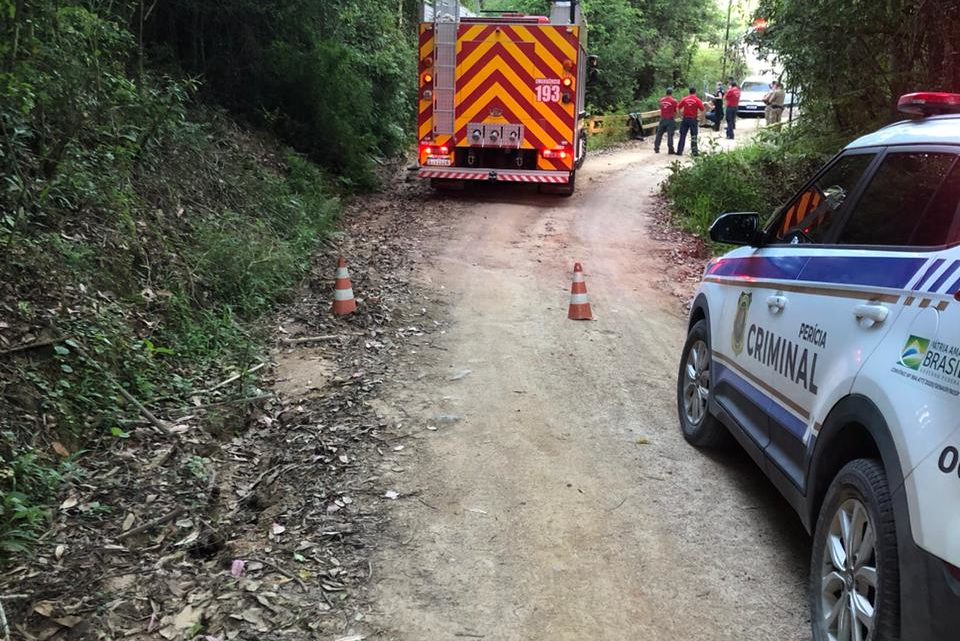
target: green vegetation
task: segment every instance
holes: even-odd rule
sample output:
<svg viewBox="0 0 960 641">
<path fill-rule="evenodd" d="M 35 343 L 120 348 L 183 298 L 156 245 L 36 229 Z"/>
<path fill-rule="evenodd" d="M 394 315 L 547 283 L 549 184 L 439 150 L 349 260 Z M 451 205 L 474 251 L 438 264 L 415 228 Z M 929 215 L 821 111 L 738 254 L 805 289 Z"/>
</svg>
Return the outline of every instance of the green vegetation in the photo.
<svg viewBox="0 0 960 641">
<path fill-rule="evenodd" d="M 215 99 L 253 123 L 275 132 L 284 141 L 332 171 L 341 184 L 366 188 L 373 186 L 373 158 L 398 153 L 408 143 L 416 106 L 416 51 L 415 26 L 418 16 L 419 0 L 372 3 L 359 0 L 274 0 L 270 2 L 170 0 L 154 4 L 144 29 L 145 47 L 156 61 L 173 61 L 177 69 L 202 76 Z"/>
<path fill-rule="evenodd" d="M 629 131 L 625 125 L 618 126 L 615 120 L 612 126 L 602 129 L 598 132 L 590 135 L 587 140 L 588 144 L 588 150 L 599 150 L 609 148 L 625 142 L 629 140 Z M 624 116 L 619 118 L 625 121 L 626 117 Z"/>
<path fill-rule="evenodd" d="M 943 52 L 960 50 L 960 7 L 931 3 L 918 3 L 908 0 L 874 3 L 785 0 L 761 0 L 755 16 L 769 21 L 767 30 L 749 35 L 747 41 L 782 64 L 790 84 L 802 90 L 802 125 L 779 134 L 766 134 L 750 145 L 727 153 L 705 154 L 685 169 L 676 168 L 664 188 L 680 225 L 703 236 L 714 217 L 725 211 L 755 211 L 772 214 L 816 168 L 853 138 L 903 116 L 896 112 L 896 99 L 905 92 L 928 90 L 955 90 L 960 84 L 960 62 Z"/>
<path fill-rule="evenodd" d="M 0 0 L 0 426 L 0 558 L 26 550 L 45 524 L 62 475 L 91 455 L 122 446 L 137 427 L 138 413 L 116 386 L 155 410 L 162 399 L 185 405 L 191 393 L 222 377 L 223 368 L 244 369 L 255 363 L 264 336 L 258 320 L 289 292 L 307 270 L 316 244 L 335 223 L 341 194 L 374 186 L 377 160 L 400 152 L 407 143 L 413 111 L 415 2 L 392 3 L 390 8 L 345 1 L 224 2 L 112 0 Z"/>
<path fill-rule="evenodd" d="M 674 163 L 670 177 L 664 184 L 663 193 L 670 199 L 673 212 L 679 225 L 686 230 L 705 238 L 707 230 L 718 214 L 729 211 L 755 211 L 768 216 L 830 156 L 819 150 L 828 143 L 821 141 L 811 142 L 808 131 L 798 128 L 778 133 L 766 132 L 754 143 L 728 152 L 702 154 L 692 165 L 684 166 Z"/>
<path fill-rule="evenodd" d="M 823 126 L 852 136 L 896 118 L 896 97 L 912 91 L 956 91 L 960 84 L 960 61 L 955 53 L 960 47 L 960 5 L 953 3 L 894 0 L 871 3 L 825 0 L 761 0 L 756 15 L 769 21 L 769 28 L 752 39 L 762 50 L 777 56 L 792 84 L 802 89 L 805 109 L 810 116 L 822 121 Z"/>
</svg>

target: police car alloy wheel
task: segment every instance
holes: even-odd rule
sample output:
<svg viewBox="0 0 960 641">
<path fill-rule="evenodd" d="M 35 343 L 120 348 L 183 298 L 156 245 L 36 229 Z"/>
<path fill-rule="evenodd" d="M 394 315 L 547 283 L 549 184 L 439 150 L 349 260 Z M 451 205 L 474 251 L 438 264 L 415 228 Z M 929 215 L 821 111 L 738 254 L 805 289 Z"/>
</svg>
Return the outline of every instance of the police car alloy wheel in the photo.
<svg viewBox="0 0 960 641">
<path fill-rule="evenodd" d="M 688 442 L 697 447 L 715 447 L 724 442 L 727 431 L 709 411 L 709 404 L 711 389 L 711 356 L 707 324 L 705 320 L 699 320 L 691 329 L 682 353 L 678 376 L 677 391 L 678 410 L 683 435 Z"/>
<path fill-rule="evenodd" d="M 811 562 L 810 585 L 813 635 L 814 641 L 893 641 L 899 638 L 899 578 L 896 534 L 893 508 L 885 474 L 879 461 L 859 458 L 843 467 L 829 487 L 817 521 Z"/>
</svg>

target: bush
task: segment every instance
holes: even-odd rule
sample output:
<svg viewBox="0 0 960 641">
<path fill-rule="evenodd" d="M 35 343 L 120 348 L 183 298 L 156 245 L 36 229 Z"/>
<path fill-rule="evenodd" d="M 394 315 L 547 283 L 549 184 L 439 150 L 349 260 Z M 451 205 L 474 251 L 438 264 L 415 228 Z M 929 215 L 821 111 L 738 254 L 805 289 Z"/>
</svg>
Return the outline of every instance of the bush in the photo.
<svg viewBox="0 0 960 641">
<path fill-rule="evenodd" d="M 36 533 L 49 519 L 48 510 L 41 504 L 52 496 L 60 482 L 60 473 L 38 462 L 36 454 L 18 448 L 17 440 L 11 431 L 0 432 L 0 561 L 6 555 L 28 551 L 30 546 L 36 540 Z"/>
<path fill-rule="evenodd" d="M 171 0 L 157 4 L 144 28 L 155 55 L 164 58 L 175 68 L 203 76 L 209 97 L 252 122 L 271 128 L 283 141 L 322 165 L 346 187 L 364 189 L 374 186 L 374 158 L 398 154 L 413 140 L 417 84 L 417 40 L 415 18 L 419 2 L 412 0 L 384 3 L 361 2 L 357 0 L 276 0 L 272 2 Z"/>
<path fill-rule="evenodd" d="M 319 42 L 305 49 L 276 41 L 268 51 L 265 59 L 266 75 L 263 108 L 274 113 L 273 122 L 276 129 L 284 139 L 290 141 L 300 150 L 338 174 L 346 186 L 372 187 L 374 180 L 370 156 L 376 148 L 371 82 L 361 72 L 357 55 L 338 44 Z"/>
<path fill-rule="evenodd" d="M 835 139 L 820 137 L 799 127 L 782 132 L 764 132 L 755 142 L 726 152 L 714 153 L 703 153 L 690 165 L 672 164 L 670 177 L 663 184 L 663 193 L 669 199 L 672 214 L 680 227 L 706 239 L 708 228 L 719 214 L 730 211 L 757 211 L 764 217 L 772 215 L 841 145 Z"/>
<path fill-rule="evenodd" d="M 312 251 L 334 223 L 339 207 L 327 173 L 290 149 L 240 128 L 220 111 L 192 104 L 196 82 L 172 79 L 139 67 L 139 48 L 120 18 L 86 5 L 60 7 L 58 2 L 17 3 L 28 13 L 12 13 L 0 2 L 0 184 L 0 347 L 28 345 L 44 338 L 59 339 L 48 347 L 4 355 L 0 367 L 0 560 L 26 549 L 44 525 L 60 479 L 61 461 L 47 451 L 50 441 L 69 442 L 71 451 L 108 449 L 124 437 L 135 411 L 118 391 L 117 383 L 147 405 L 161 397 L 184 400 L 223 367 L 248 368 L 260 341 L 255 320 L 289 293 L 309 267 Z M 329 109 L 344 108 L 315 90 L 307 101 L 294 105 L 320 129 Z M 337 74 L 350 55 L 330 47 L 327 56 L 302 64 L 301 74 Z M 344 111 L 342 130 L 332 129 L 331 147 L 346 150 L 348 131 L 370 123 L 373 102 L 362 114 Z M 355 176 L 364 176 L 362 168 L 342 167 Z M 356 158 L 370 152 L 373 137 Z M 288 51 L 289 72 L 298 71 Z"/>
<path fill-rule="evenodd" d="M 611 116 L 607 126 L 593 134 L 590 134 L 587 140 L 588 146 L 588 150 L 602 150 L 625 142 L 629 140 L 629 131 L 625 124 L 627 117 L 626 115 L 618 116 Z"/>
</svg>

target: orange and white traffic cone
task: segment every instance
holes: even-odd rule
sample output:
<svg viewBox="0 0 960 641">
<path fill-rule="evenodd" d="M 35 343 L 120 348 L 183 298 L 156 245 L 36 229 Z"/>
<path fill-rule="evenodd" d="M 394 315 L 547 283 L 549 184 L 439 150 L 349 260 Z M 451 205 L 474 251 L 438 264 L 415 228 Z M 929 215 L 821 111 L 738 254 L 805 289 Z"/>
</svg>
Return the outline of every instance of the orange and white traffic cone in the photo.
<svg viewBox="0 0 960 641">
<path fill-rule="evenodd" d="M 573 281 L 571 288 L 571 296 L 568 314 L 568 318 L 572 320 L 592 320 L 592 314 L 586 287 L 583 274 L 583 269 L 580 263 L 576 263 L 574 267 Z"/>
<path fill-rule="evenodd" d="M 357 307 L 356 301 L 353 294 L 351 282 L 345 259 L 340 257 L 338 263 L 336 274 L 336 280 L 334 294 L 333 313 L 339 315 L 344 315 L 349 314 L 355 311 Z"/>
</svg>

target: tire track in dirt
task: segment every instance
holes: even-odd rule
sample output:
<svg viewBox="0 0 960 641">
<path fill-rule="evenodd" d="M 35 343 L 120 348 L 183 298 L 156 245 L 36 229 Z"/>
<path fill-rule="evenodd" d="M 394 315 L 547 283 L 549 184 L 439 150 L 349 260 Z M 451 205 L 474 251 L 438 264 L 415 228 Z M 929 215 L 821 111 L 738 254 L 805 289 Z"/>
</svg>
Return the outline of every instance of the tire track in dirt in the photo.
<svg viewBox="0 0 960 641">
<path fill-rule="evenodd" d="M 416 463 L 391 479 L 402 493 L 418 493 L 395 507 L 391 542 L 385 542 L 374 562 L 380 580 L 375 589 L 381 638 L 415 641 L 456 639 L 539 640 L 808 639 L 805 581 L 809 543 L 796 516 L 746 457 L 737 451 L 704 456 L 685 444 L 676 426 L 675 378 L 685 325 L 677 300 L 661 291 L 670 247 L 651 237 L 652 192 L 665 174 L 669 158 L 633 148 L 592 159 L 580 176 L 578 194 L 565 200 L 528 191 L 480 188 L 431 201 L 424 215 L 442 217 L 445 223 L 430 244 L 434 270 L 422 276 L 447 302 L 452 324 L 437 349 L 421 356 L 414 380 L 393 387 L 391 404 L 402 408 L 418 427 L 436 427 L 414 443 Z M 596 322 L 576 323 L 565 320 L 572 261 L 583 261 Z"/>
</svg>

